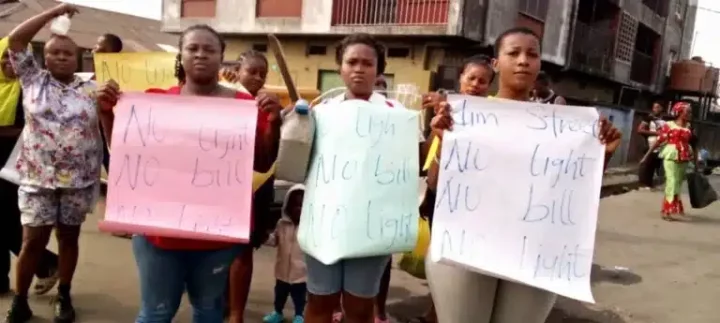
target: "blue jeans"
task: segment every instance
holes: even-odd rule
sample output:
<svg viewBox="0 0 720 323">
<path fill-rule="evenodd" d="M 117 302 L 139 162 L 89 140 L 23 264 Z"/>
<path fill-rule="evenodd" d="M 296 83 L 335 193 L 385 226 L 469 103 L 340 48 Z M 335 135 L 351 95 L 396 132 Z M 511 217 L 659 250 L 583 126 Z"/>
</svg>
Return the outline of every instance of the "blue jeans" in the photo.
<svg viewBox="0 0 720 323">
<path fill-rule="evenodd" d="M 229 269 L 233 260 L 243 247 L 239 245 L 228 249 L 192 251 L 184 250 L 168 250 L 159 248 L 155 246 L 143 236 L 133 236 L 133 250 L 138 268 L 141 291 L 141 302 L 140 311 L 135 323 L 171 323 L 179 307 L 183 295 L 186 289 L 193 309 L 193 323 L 223 323 L 224 297 L 228 279 Z"/>
</svg>

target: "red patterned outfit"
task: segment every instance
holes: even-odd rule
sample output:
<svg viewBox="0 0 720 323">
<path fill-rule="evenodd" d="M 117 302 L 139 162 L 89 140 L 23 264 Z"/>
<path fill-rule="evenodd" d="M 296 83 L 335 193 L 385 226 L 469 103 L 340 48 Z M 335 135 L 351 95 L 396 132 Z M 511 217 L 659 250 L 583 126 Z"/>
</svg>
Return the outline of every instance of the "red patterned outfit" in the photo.
<svg viewBox="0 0 720 323">
<path fill-rule="evenodd" d="M 693 152 L 690 143 L 693 134 L 689 128 L 680 126 L 673 122 L 669 122 L 662 127 L 658 136 L 658 142 L 663 143 L 659 156 L 663 161 L 666 179 L 665 188 L 665 196 L 662 207 L 663 215 L 684 214 L 684 210 L 680 196 L 688 163 L 693 160 Z"/>
</svg>

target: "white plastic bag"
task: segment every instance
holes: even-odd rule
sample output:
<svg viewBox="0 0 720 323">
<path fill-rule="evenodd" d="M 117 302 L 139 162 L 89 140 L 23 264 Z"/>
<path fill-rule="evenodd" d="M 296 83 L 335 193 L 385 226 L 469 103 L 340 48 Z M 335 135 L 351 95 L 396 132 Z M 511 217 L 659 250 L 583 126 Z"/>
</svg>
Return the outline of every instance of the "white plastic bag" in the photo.
<svg viewBox="0 0 720 323">
<path fill-rule="evenodd" d="M 22 141 L 23 135 L 21 133 L 8 159 L 0 171 L 0 178 L 1 178 L 17 185 L 20 185 L 20 176 L 16 169 L 16 165 L 22 146 Z"/>
</svg>

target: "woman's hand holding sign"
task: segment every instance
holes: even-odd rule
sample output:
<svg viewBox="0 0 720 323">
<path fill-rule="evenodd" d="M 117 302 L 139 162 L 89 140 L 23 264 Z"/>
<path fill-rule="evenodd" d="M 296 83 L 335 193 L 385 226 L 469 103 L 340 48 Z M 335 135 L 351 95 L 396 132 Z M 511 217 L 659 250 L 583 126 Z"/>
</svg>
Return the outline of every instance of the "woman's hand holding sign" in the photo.
<svg viewBox="0 0 720 323">
<path fill-rule="evenodd" d="M 441 139 L 444 131 L 447 130 L 452 130 L 453 122 L 451 114 L 451 108 L 450 104 L 446 101 L 442 101 L 437 104 L 438 108 L 437 109 L 436 114 L 431 121 L 431 127 L 433 135 Z"/>
<path fill-rule="evenodd" d="M 601 116 L 599 123 L 600 127 L 599 138 L 601 142 L 605 145 L 606 149 L 606 154 L 613 154 L 621 143 L 622 135 L 612 122 L 608 120 L 605 116 Z"/>
<path fill-rule="evenodd" d="M 114 113 L 113 109 L 116 105 L 121 94 L 119 85 L 115 80 L 110 79 L 97 89 L 95 94 L 98 110 L 98 114 L 102 127 L 103 134 L 106 139 L 109 148 L 111 145 L 114 117 Z"/>
<path fill-rule="evenodd" d="M 268 121 L 272 125 L 279 124 L 280 118 L 280 113 L 283 109 L 279 101 L 279 98 L 275 94 L 264 91 L 262 91 L 256 96 L 256 101 L 260 110 L 268 114 Z"/>
<path fill-rule="evenodd" d="M 118 83 L 111 79 L 105 83 L 101 86 L 100 86 L 96 92 L 97 103 L 99 108 L 102 113 L 112 112 L 112 108 L 116 105 L 120 94 L 120 89 Z"/>
</svg>

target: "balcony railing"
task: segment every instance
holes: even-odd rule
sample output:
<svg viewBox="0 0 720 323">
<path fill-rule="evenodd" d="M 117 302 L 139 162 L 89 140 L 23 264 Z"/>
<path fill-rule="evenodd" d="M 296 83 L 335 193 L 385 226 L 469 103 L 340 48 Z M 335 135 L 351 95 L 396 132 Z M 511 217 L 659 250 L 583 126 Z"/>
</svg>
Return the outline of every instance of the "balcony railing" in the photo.
<svg viewBox="0 0 720 323">
<path fill-rule="evenodd" d="M 652 56 L 638 51 L 635 51 L 633 55 L 633 59 L 631 67 L 630 79 L 633 81 L 649 85 L 653 81 L 654 67 L 654 60 Z"/>
<path fill-rule="evenodd" d="M 447 25 L 448 16 L 449 0 L 333 0 L 333 11 L 332 24 L 336 26 L 429 26 Z"/>
</svg>

